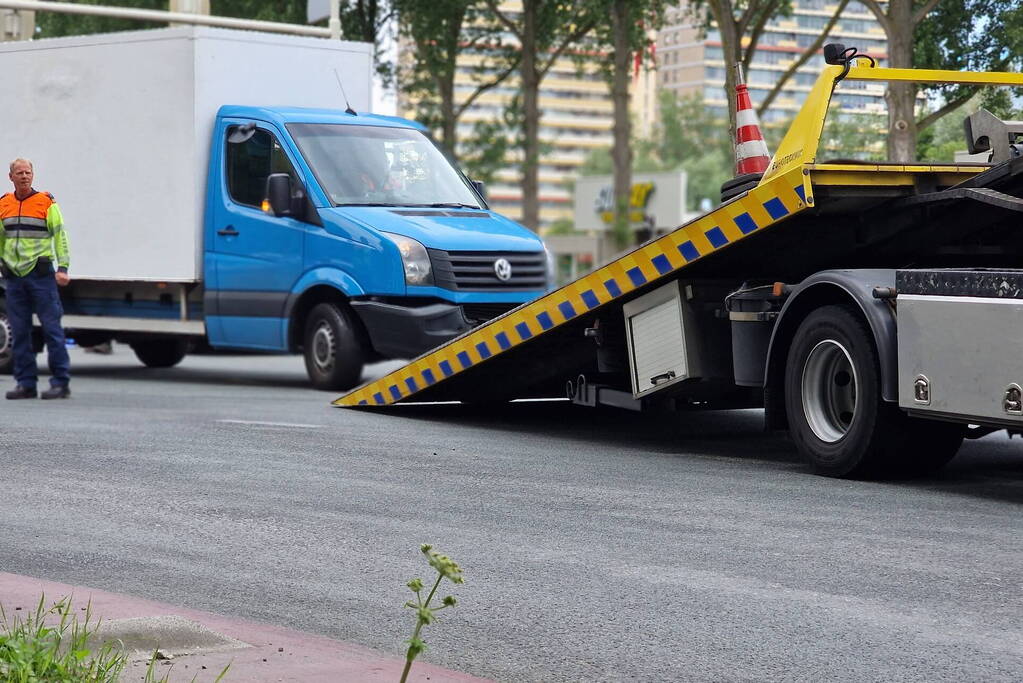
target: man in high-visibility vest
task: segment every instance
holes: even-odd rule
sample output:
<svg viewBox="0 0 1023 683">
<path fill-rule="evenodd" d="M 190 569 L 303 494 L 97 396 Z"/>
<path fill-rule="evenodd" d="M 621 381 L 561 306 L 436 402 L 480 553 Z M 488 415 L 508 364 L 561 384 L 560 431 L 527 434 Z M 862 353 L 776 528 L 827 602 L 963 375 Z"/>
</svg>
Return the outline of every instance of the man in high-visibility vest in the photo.
<svg viewBox="0 0 1023 683">
<path fill-rule="evenodd" d="M 14 192 L 0 196 L 0 264 L 3 270 L 8 318 L 12 334 L 13 370 L 17 386 L 6 394 L 7 399 L 35 398 L 37 394 L 38 371 L 32 341 L 33 312 L 39 318 L 48 354 L 51 388 L 40 395 L 44 399 L 69 398 L 70 365 L 61 318 L 63 312 L 57 288 L 69 284 L 69 247 L 60 209 L 51 194 L 37 191 L 32 187 L 34 172 L 32 162 L 19 158 L 10 163 L 9 177 L 14 186 Z"/>
</svg>

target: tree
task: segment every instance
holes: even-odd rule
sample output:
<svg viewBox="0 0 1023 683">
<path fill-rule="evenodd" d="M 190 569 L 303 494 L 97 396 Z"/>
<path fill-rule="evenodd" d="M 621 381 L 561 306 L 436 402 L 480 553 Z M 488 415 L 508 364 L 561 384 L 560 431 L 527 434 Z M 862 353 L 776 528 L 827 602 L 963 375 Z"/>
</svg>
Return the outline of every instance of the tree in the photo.
<svg viewBox="0 0 1023 683">
<path fill-rule="evenodd" d="M 748 72 L 759 42 L 768 22 L 777 17 L 790 15 L 792 10 L 792 0 L 691 0 L 690 7 L 694 13 L 707 12 L 706 19 L 713 19 L 720 36 L 725 64 L 725 93 L 729 106 L 729 130 L 735 131 L 735 94 L 736 76 L 733 65 L 740 64 L 744 72 Z M 842 0 L 839 4 L 825 30 L 817 41 L 805 49 L 797 60 L 795 65 L 778 80 L 768 96 L 772 101 L 798 67 L 804 63 L 819 50 L 821 45 L 849 0 Z M 744 37 L 748 40 L 744 48 L 743 41 Z"/>
<path fill-rule="evenodd" d="M 876 16 L 888 39 L 888 65 L 893 68 L 929 68 L 959 70 L 1002 70 L 1019 59 L 1023 27 L 1023 13 L 1017 0 L 889 0 L 886 7 L 876 0 L 859 0 Z M 917 121 L 916 109 L 919 86 L 911 83 L 890 83 L 886 91 L 889 114 L 888 149 L 889 158 L 898 161 L 909 161 L 915 159 L 918 134 L 975 95 L 977 87 L 945 86 L 937 88 L 945 100 L 943 105 Z"/>
<path fill-rule="evenodd" d="M 771 105 L 784 86 L 809 59 L 821 49 L 840 16 L 848 4 L 849 0 L 840 0 L 834 12 L 816 40 L 806 48 L 778 79 L 772 88 L 757 107 L 757 114 L 762 117 Z"/>
<path fill-rule="evenodd" d="M 982 71 L 999 71 L 1020 66 L 1020 56 L 1023 45 L 1023 6 L 1013 7 L 1016 3 L 999 0 L 970 0 L 955 2 L 942 0 L 921 23 L 914 35 L 914 66 L 925 68 Z M 927 112 L 915 122 L 919 138 L 932 125 L 974 98 L 978 106 L 984 106 L 993 111 L 1006 109 L 1002 101 L 1006 96 L 1004 89 L 980 89 L 974 86 L 942 86 L 937 88 L 943 101 L 940 107 Z"/>
<path fill-rule="evenodd" d="M 417 119 L 440 132 L 440 142 L 453 158 L 458 150 L 457 124 L 461 116 L 482 94 L 503 82 L 517 67 L 520 53 L 502 45 L 500 28 L 481 0 L 394 0 L 398 13 L 400 35 L 413 47 L 404 55 L 409 67 L 402 69 L 403 90 L 418 103 Z M 473 69 L 474 90 L 463 96 L 456 96 L 455 85 L 459 56 L 469 53 L 479 56 L 480 61 Z M 477 130 L 477 134 L 499 134 L 499 129 L 492 126 Z M 483 158 L 489 155 L 482 149 L 478 155 Z"/>
<path fill-rule="evenodd" d="M 718 203 L 721 184 L 733 175 L 735 161 L 732 142 L 724 121 L 714 117 L 697 94 L 678 99 L 671 93 L 665 92 L 660 95 L 658 106 L 660 110 L 659 122 L 650 139 L 637 141 L 637 169 L 654 170 L 685 170 L 687 174 L 687 209 L 695 210 L 708 201 L 713 205 Z"/>
<path fill-rule="evenodd" d="M 647 48 L 650 42 L 646 31 L 659 27 L 663 18 L 664 0 L 597 0 L 596 13 L 610 15 L 612 21 L 598 24 L 595 31 L 597 43 L 611 49 L 610 69 L 605 69 L 609 82 L 613 107 L 613 144 L 611 152 L 614 181 L 614 232 L 620 248 L 627 246 L 631 238 L 628 216 L 628 205 L 632 182 L 632 151 L 629 86 L 634 54 Z"/>
<path fill-rule="evenodd" d="M 538 165 L 541 144 L 539 134 L 541 114 L 539 106 L 539 88 L 545 76 L 566 50 L 577 44 L 593 29 L 597 22 L 592 5 L 575 3 L 570 0 L 522 0 L 520 12 L 514 13 L 500 8 L 501 0 L 484 0 L 493 14 L 516 39 L 520 52 L 518 67 L 521 95 L 523 157 L 522 162 L 523 224 L 536 231 L 539 226 L 539 188 Z"/>
</svg>

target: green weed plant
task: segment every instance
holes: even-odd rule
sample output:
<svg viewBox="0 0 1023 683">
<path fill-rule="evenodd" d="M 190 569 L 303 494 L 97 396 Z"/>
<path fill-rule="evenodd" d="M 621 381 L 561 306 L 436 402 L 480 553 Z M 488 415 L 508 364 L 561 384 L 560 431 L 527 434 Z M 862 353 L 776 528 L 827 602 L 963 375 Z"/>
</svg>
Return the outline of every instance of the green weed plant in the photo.
<svg viewBox="0 0 1023 683">
<path fill-rule="evenodd" d="M 407 651 L 406 660 L 400 683 L 405 683 L 415 658 L 426 649 L 426 644 L 420 636 L 423 627 L 436 621 L 436 613 L 443 609 L 456 606 L 457 602 L 454 596 L 449 595 L 443 598 L 440 606 L 431 607 L 431 603 L 442 580 L 446 578 L 452 583 L 460 584 L 464 582 L 462 570 L 454 560 L 433 550 L 431 545 L 425 543 L 420 549 L 429 563 L 437 572 L 437 578 L 425 599 L 422 594 L 424 587 L 423 581 L 417 577 L 407 583 L 408 588 L 416 595 L 416 600 L 406 602 L 404 606 L 416 611 L 416 624 L 412 637 L 408 640 L 409 646 Z"/>
</svg>

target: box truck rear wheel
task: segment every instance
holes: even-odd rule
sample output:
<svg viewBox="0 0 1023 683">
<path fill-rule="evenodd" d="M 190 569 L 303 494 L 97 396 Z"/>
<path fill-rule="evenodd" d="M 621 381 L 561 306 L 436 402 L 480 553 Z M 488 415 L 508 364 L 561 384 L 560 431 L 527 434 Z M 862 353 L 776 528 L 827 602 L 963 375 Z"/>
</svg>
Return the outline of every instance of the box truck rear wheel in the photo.
<svg viewBox="0 0 1023 683">
<path fill-rule="evenodd" d="M 145 366 L 152 368 L 165 368 L 175 366 L 187 355 L 188 343 L 186 339 L 175 339 L 158 339 L 132 342 L 130 345 L 136 356 Z"/>
<path fill-rule="evenodd" d="M 345 390 L 355 387 L 361 377 L 366 355 L 349 309 L 332 303 L 320 303 L 313 307 L 306 320 L 304 343 L 304 353 L 307 372 L 312 383 L 317 389 L 332 390 Z"/>
<path fill-rule="evenodd" d="M 800 325 L 789 350 L 785 373 L 785 402 L 790 431 L 797 448 L 819 474 L 838 477 L 913 476 L 935 470 L 948 462 L 958 450 L 964 434 L 962 425 L 910 418 L 894 404 L 882 400 L 880 366 L 873 336 L 866 323 L 853 307 L 834 305 L 814 310 Z"/>
<path fill-rule="evenodd" d="M 11 374 L 13 370 L 12 334 L 9 321 L 4 308 L 0 305 L 0 374 Z"/>
</svg>

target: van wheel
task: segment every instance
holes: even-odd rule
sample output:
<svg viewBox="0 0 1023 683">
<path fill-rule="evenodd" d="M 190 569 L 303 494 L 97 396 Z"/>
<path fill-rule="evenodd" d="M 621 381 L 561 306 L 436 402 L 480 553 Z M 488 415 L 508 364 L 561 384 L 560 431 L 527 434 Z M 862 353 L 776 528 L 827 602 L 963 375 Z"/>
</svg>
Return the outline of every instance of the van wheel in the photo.
<svg viewBox="0 0 1023 683">
<path fill-rule="evenodd" d="M 136 356 L 145 366 L 152 368 L 163 368 L 172 367 L 180 363 L 187 353 L 189 343 L 184 339 L 157 339 L 133 342 L 130 345 Z"/>
<path fill-rule="evenodd" d="M 13 371 L 13 339 L 10 324 L 4 308 L 0 305 L 0 374 L 11 374 Z"/>
<path fill-rule="evenodd" d="M 323 302 L 313 307 L 306 320 L 304 343 L 304 355 L 307 372 L 313 386 L 323 390 L 346 390 L 358 385 L 366 358 L 366 351 L 360 340 L 349 308 Z"/>
<path fill-rule="evenodd" d="M 879 361 L 873 337 L 866 323 L 851 306 L 824 306 L 812 313 L 800 324 L 788 354 L 785 372 L 785 404 L 791 434 L 797 448 L 818 474 L 840 477 L 914 476 L 935 470 L 949 461 L 957 452 L 964 433 L 961 425 L 910 418 L 895 405 L 882 400 Z"/>
</svg>

